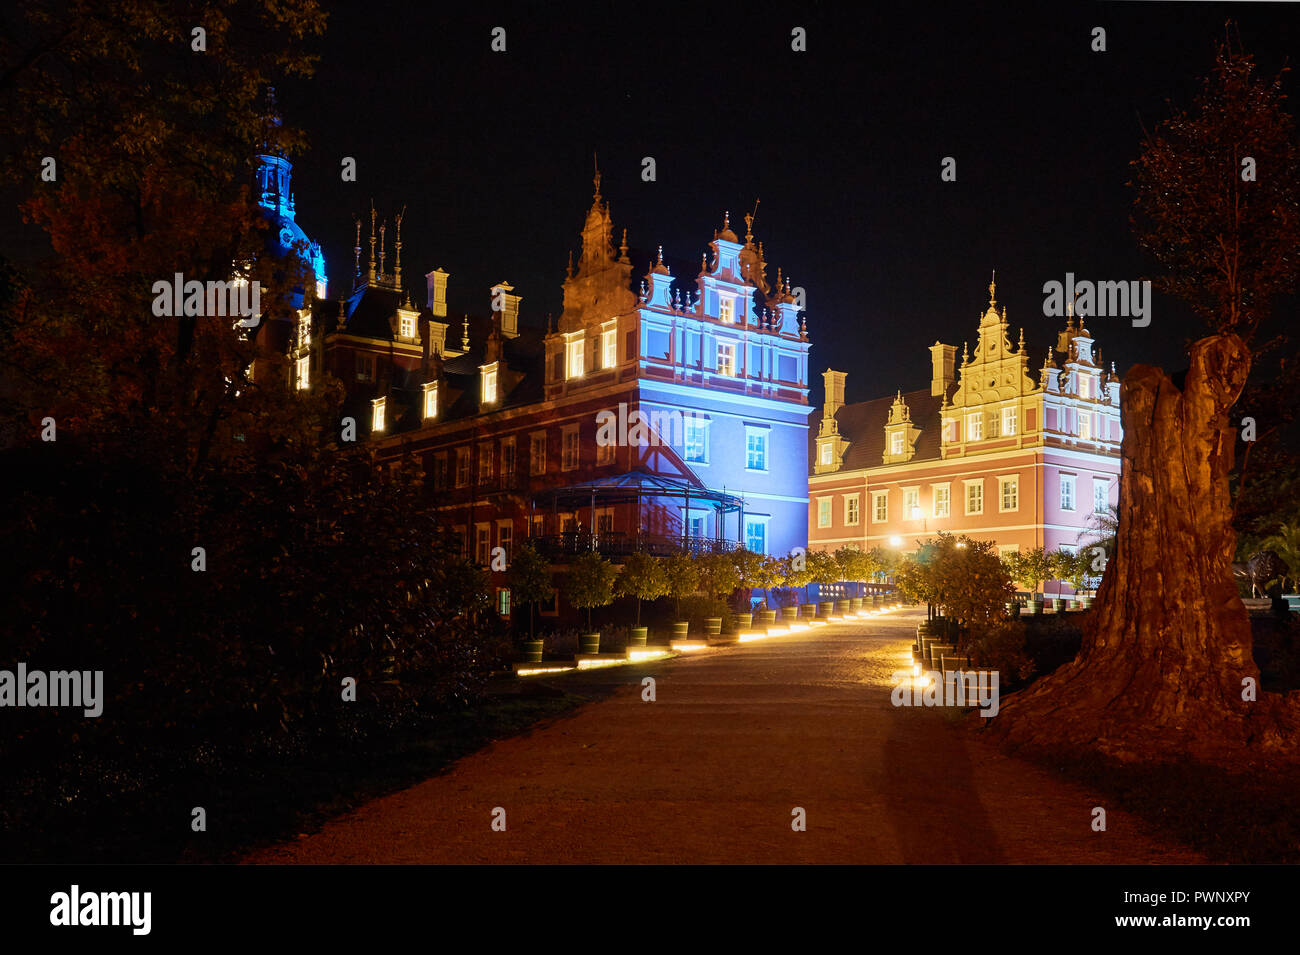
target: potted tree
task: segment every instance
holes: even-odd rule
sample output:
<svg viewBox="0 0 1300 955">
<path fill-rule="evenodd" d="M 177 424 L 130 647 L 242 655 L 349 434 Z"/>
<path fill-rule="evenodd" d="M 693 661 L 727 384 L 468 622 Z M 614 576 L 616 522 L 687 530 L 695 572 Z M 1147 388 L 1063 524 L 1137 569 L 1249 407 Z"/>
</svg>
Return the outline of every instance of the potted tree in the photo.
<svg viewBox="0 0 1300 955">
<path fill-rule="evenodd" d="M 597 552 L 588 550 L 572 561 L 563 577 L 563 588 L 566 597 L 574 607 L 587 610 L 588 632 L 579 635 L 579 653 L 592 654 L 599 652 L 600 633 L 593 630 L 591 620 L 591 608 L 608 605 L 613 599 L 613 585 L 617 572 L 613 565 Z"/>
<path fill-rule="evenodd" d="M 522 642 L 523 652 L 522 656 L 523 662 L 541 662 L 543 641 L 535 637 L 534 616 L 536 604 L 550 600 L 554 594 L 548 562 L 532 546 L 525 544 L 517 549 L 506 571 L 506 582 L 515 603 L 529 606 L 529 638 Z"/>
<path fill-rule="evenodd" d="M 735 564 L 729 555 L 724 553 L 715 553 L 696 560 L 699 573 L 699 580 L 701 589 L 716 600 L 725 599 L 739 586 L 739 577 Z M 708 617 L 705 621 L 707 635 L 714 637 L 721 636 L 722 617 Z"/>
<path fill-rule="evenodd" d="M 735 568 L 738 587 L 745 590 L 747 595 L 752 589 L 762 586 L 763 574 L 763 555 L 741 547 L 730 555 Z M 753 624 L 753 612 L 741 610 L 733 613 L 733 626 L 738 631 L 748 630 Z M 746 598 L 746 607 L 752 606 Z"/>
<path fill-rule="evenodd" d="M 647 645 L 648 629 L 640 626 L 641 601 L 657 599 L 668 592 L 668 579 L 660 561 L 644 553 L 635 553 L 626 558 L 615 584 L 615 592 L 620 596 L 630 596 L 636 600 L 636 624 L 631 630 L 628 645 L 634 647 L 643 647 Z"/>
<path fill-rule="evenodd" d="M 840 579 L 838 563 L 832 554 L 822 551 L 812 551 L 807 555 L 809 566 L 812 571 L 812 582 L 818 584 L 820 589 L 834 584 Z M 810 617 L 818 615 L 829 618 L 834 609 L 834 602 L 823 600 L 816 604 L 807 605 Z"/>
<path fill-rule="evenodd" d="M 687 639 L 689 632 L 689 621 L 682 619 L 681 606 L 682 598 L 692 596 L 699 588 L 700 577 L 699 571 L 694 561 L 684 554 L 674 554 L 662 560 L 662 568 L 665 574 L 667 594 L 675 599 L 677 621 L 673 625 L 673 639 Z"/>
<path fill-rule="evenodd" d="M 784 569 L 782 561 L 769 555 L 763 555 L 755 580 L 756 585 L 764 590 L 764 602 L 763 607 L 759 612 L 759 625 L 764 628 L 776 625 L 777 611 L 772 605 L 771 590 L 780 586 L 784 581 Z"/>
<path fill-rule="evenodd" d="M 808 606 L 806 590 L 807 586 L 812 580 L 812 573 L 808 560 L 809 555 L 804 551 L 783 559 L 783 573 L 786 586 L 792 590 L 802 589 L 804 593 L 804 607 Z M 797 595 L 792 595 L 791 600 L 796 602 L 790 607 L 786 608 L 784 612 L 787 619 L 794 619 L 798 616 L 800 611 L 797 602 Z M 803 616 L 809 616 L 806 608 Z"/>
</svg>

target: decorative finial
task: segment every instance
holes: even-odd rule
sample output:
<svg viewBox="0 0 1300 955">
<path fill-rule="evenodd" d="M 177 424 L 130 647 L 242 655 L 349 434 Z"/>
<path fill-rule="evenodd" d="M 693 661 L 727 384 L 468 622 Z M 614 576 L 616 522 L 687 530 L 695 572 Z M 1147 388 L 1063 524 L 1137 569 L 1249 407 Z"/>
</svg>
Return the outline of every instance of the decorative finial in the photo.
<svg viewBox="0 0 1300 955">
<path fill-rule="evenodd" d="M 658 245 L 658 250 L 657 265 L 662 266 L 663 262 L 662 257 L 662 245 Z"/>
<path fill-rule="evenodd" d="M 394 281 L 400 288 L 401 284 L 401 272 L 400 255 L 402 246 L 401 237 L 401 226 L 405 214 L 406 206 L 404 205 L 401 212 L 396 215 L 395 220 L 396 227 L 395 250 L 395 268 Z"/>
<path fill-rule="evenodd" d="M 593 181 L 595 189 L 593 197 L 593 200 L 598 202 L 601 197 L 600 190 L 601 178 L 601 174 L 598 167 L 598 163 L 596 154 L 593 150 L 593 160 L 595 171 Z"/>
<path fill-rule="evenodd" d="M 674 310 L 679 310 L 680 304 L 680 299 L 678 290 L 674 287 L 672 302 L 672 306 Z"/>
<path fill-rule="evenodd" d="M 702 273 L 708 273 L 707 258 L 707 252 L 702 253 L 701 269 Z"/>
<path fill-rule="evenodd" d="M 368 264 L 368 282 L 373 283 L 376 278 L 375 257 L 376 235 L 375 231 L 376 213 L 372 199 L 371 203 L 370 220 L 370 235 L 369 239 L 370 253 Z"/>
<path fill-rule="evenodd" d="M 356 227 L 356 234 L 354 251 L 355 261 L 355 281 L 359 283 L 361 274 L 360 267 L 360 255 L 361 251 L 360 240 L 361 221 L 359 216 L 354 215 L 354 219 Z"/>
<path fill-rule="evenodd" d="M 347 319 L 345 304 L 345 299 L 341 298 L 339 300 L 339 311 L 337 321 L 337 326 L 336 330 L 341 331 L 345 330 Z"/>
<path fill-rule="evenodd" d="M 468 322 L 468 315 L 464 313 L 462 342 L 464 351 L 468 352 L 470 345 Z"/>
<path fill-rule="evenodd" d="M 1020 330 L 1019 339 L 1019 351 L 1023 352 L 1025 348 L 1025 342 L 1023 326 Z"/>
<path fill-rule="evenodd" d="M 380 247 L 378 267 L 378 275 L 382 281 L 384 274 L 384 264 L 386 256 L 385 245 L 386 221 L 381 221 L 379 229 L 380 243 Z"/>
<path fill-rule="evenodd" d="M 724 223 L 723 230 L 721 230 L 725 232 L 729 229 L 729 211 L 724 211 Z"/>
<path fill-rule="evenodd" d="M 574 275 L 573 262 L 573 251 L 569 250 L 567 273 L 568 278 L 572 279 Z"/>
<path fill-rule="evenodd" d="M 620 256 L 625 259 L 627 252 L 627 229 L 623 228 L 622 239 L 620 246 Z"/>
<path fill-rule="evenodd" d="M 996 284 L 995 280 L 997 271 L 993 270 L 990 284 L 988 288 L 990 296 L 989 305 L 991 307 L 995 305 L 995 294 Z"/>
</svg>

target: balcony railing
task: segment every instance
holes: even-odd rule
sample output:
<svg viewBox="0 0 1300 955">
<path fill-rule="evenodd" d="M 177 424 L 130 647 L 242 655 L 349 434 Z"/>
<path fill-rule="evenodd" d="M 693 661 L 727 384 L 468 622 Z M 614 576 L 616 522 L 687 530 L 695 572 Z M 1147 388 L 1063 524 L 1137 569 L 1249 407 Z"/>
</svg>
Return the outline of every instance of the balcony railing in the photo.
<svg viewBox="0 0 1300 955">
<path fill-rule="evenodd" d="M 675 535 L 631 534 L 611 532 L 592 535 L 586 532 L 568 532 L 559 534 L 531 537 L 529 542 L 543 556 L 552 557 L 573 556 L 593 550 L 607 557 L 627 556 L 633 553 L 645 553 L 655 556 L 686 554 L 693 556 L 715 553 L 729 553 L 739 548 L 735 541 L 700 538 L 685 539 Z"/>
</svg>

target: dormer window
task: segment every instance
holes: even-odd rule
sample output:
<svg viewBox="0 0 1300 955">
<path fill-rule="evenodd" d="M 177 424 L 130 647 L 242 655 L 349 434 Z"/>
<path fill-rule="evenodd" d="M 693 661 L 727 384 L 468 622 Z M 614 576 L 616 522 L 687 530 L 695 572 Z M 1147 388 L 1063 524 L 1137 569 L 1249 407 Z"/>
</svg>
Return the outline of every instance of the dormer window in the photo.
<svg viewBox="0 0 1300 955">
<path fill-rule="evenodd" d="M 612 323 L 607 327 L 603 327 L 600 335 L 601 367 L 605 369 L 613 368 L 617 363 L 617 342 L 616 338 L 617 330 L 616 323 Z"/>
<path fill-rule="evenodd" d="M 719 320 L 725 323 L 734 323 L 735 319 L 735 303 L 734 298 L 727 296 L 720 296 L 719 303 Z"/>
<path fill-rule="evenodd" d="M 830 466 L 833 462 L 833 456 L 834 452 L 832 443 L 828 441 L 820 444 L 820 464 L 823 466 Z"/>
<path fill-rule="evenodd" d="M 324 280 L 318 280 L 316 283 L 316 298 L 321 301 L 325 300 L 327 291 L 327 282 Z"/>
<path fill-rule="evenodd" d="M 566 341 L 565 346 L 565 363 L 567 379 L 581 378 L 585 374 L 584 340 L 580 337 L 573 341 Z"/>
<path fill-rule="evenodd" d="M 481 404 L 494 404 L 498 399 L 497 373 L 498 363 L 481 366 Z"/>
<path fill-rule="evenodd" d="M 736 372 L 735 363 L 735 345 L 731 343 L 725 343 L 719 342 L 717 356 L 717 374 L 725 376 L 735 376 Z"/>
<path fill-rule="evenodd" d="M 416 336 L 416 326 L 417 318 L 415 314 L 409 313 L 399 313 L 399 337 L 406 339 L 414 339 Z"/>
<path fill-rule="evenodd" d="M 890 451 L 891 455 L 900 455 L 904 454 L 905 448 L 905 435 L 900 429 L 891 434 L 890 439 Z"/>
<path fill-rule="evenodd" d="M 438 411 L 438 382 L 430 382 L 423 385 L 423 417 L 425 420 L 436 418 Z"/>
<path fill-rule="evenodd" d="M 372 399 L 372 423 L 371 428 L 372 432 L 381 432 L 385 430 L 385 420 L 386 398 Z"/>
<path fill-rule="evenodd" d="M 310 383 L 310 359 L 307 355 L 298 359 L 296 363 L 296 368 L 297 386 L 298 390 L 308 390 Z"/>
</svg>

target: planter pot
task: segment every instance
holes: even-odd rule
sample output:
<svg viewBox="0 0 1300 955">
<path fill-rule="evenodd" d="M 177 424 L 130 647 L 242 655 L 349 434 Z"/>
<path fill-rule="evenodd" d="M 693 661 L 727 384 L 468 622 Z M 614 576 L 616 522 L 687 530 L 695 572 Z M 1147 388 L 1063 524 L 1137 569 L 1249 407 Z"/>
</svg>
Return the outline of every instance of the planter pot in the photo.
<svg viewBox="0 0 1300 955">
<path fill-rule="evenodd" d="M 715 637 L 721 635 L 722 623 L 722 617 L 710 617 L 705 619 L 706 636 Z"/>
<path fill-rule="evenodd" d="M 688 638 L 689 634 L 689 621 L 680 621 L 672 623 L 673 632 L 671 637 L 675 640 L 684 640 Z"/>
<path fill-rule="evenodd" d="M 1054 612 L 1061 613 L 1065 611 L 1066 602 L 1064 598 L 1058 598 L 1052 598 L 1052 607 Z"/>
<path fill-rule="evenodd" d="M 1085 610 L 1092 607 L 1094 598 L 1091 596 L 1085 596 L 1080 598 L 1080 602 L 1081 608 Z"/>
<path fill-rule="evenodd" d="M 599 652 L 600 634 L 598 633 L 579 634 L 579 653 L 584 654 L 595 654 Z"/>
<path fill-rule="evenodd" d="M 1017 601 L 1007 601 L 1006 606 L 1009 616 L 1014 617 L 1018 617 L 1021 612 L 1021 604 Z"/>
<path fill-rule="evenodd" d="M 648 632 L 648 627 L 633 627 L 630 631 L 627 645 L 630 647 L 643 647 L 647 646 Z"/>
<path fill-rule="evenodd" d="M 860 597 L 850 598 L 850 611 L 856 613 L 861 611 L 863 604 L 863 598 Z"/>
<path fill-rule="evenodd" d="M 842 616 L 847 615 L 850 611 L 850 600 L 846 599 L 841 599 L 836 601 L 835 602 L 835 611 L 837 615 Z"/>
<path fill-rule="evenodd" d="M 732 615 L 732 624 L 734 629 L 739 630 L 747 630 L 752 626 L 753 616 L 751 613 L 736 613 Z"/>
<path fill-rule="evenodd" d="M 800 616 L 805 619 L 811 619 L 817 617 L 817 604 L 808 604 L 800 605 Z"/>
<path fill-rule="evenodd" d="M 1040 599 L 1035 599 L 1030 602 L 1031 614 L 1034 615 L 1042 615 L 1044 611 L 1044 601 Z"/>
<path fill-rule="evenodd" d="M 834 601 L 827 601 L 818 603 L 818 610 L 817 612 L 819 617 L 828 617 L 834 613 Z"/>
<path fill-rule="evenodd" d="M 540 663 L 542 659 L 543 647 L 543 640 L 526 640 L 522 642 L 521 662 L 530 663 Z"/>
<path fill-rule="evenodd" d="M 758 612 L 758 625 L 761 627 L 770 627 L 776 625 L 777 613 L 773 610 L 766 610 Z"/>
<path fill-rule="evenodd" d="M 781 610 L 782 619 L 789 621 L 798 619 L 798 608 L 794 606 L 789 607 L 786 607 Z"/>
</svg>

